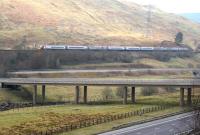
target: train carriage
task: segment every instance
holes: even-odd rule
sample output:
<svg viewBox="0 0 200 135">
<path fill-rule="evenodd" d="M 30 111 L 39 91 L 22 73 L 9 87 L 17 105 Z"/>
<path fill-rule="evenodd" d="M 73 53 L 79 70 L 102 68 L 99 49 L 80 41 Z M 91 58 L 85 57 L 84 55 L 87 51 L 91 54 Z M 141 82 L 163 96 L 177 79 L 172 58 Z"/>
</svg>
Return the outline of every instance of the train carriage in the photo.
<svg viewBox="0 0 200 135">
<path fill-rule="evenodd" d="M 66 46 L 66 49 L 71 50 L 87 50 L 89 48 L 86 46 Z"/>
</svg>

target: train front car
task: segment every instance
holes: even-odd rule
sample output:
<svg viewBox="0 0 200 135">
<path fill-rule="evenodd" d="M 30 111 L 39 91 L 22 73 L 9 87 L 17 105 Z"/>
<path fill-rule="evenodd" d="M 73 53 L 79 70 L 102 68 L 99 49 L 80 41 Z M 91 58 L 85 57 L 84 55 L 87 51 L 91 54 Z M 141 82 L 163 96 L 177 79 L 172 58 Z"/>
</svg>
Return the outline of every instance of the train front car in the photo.
<svg viewBox="0 0 200 135">
<path fill-rule="evenodd" d="M 42 47 L 44 48 L 42 49 L 47 50 L 65 50 L 66 49 L 65 45 L 46 45 Z"/>
</svg>

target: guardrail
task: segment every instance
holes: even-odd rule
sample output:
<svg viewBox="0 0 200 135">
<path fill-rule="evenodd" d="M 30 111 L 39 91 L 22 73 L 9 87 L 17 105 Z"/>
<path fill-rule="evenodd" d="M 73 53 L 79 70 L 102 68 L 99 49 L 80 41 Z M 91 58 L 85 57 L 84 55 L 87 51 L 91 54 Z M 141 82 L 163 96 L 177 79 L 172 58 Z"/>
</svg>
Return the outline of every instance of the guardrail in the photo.
<svg viewBox="0 0 200 135">
<path fill-rule="evenodd" d="M 190 134 L 193 130 L 192 128 L 191 130 L 184 131 L 182 132 L 176 133 L 173 135 L 192 135 Z"/>
<path fill-rule="evenodd" d="M 182 132 L 176 133 L 173 135 L 200 135 L 200 131 L 195 132 L 195 130 L 193 129 L 185 131 Z"/>
</svg>

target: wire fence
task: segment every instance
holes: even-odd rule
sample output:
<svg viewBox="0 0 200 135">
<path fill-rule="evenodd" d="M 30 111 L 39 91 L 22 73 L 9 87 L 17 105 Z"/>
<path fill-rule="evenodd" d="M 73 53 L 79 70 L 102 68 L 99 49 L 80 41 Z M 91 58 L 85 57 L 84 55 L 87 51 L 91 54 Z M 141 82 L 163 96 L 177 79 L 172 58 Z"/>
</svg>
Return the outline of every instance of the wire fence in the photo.
<svg viewBox="0 0 200 135">
<path fill-rule="evenodd" d="M 140 116 L 144 114 L 159 111 L 164 110 L 170 107 L 164 106 L 155 106 L 153 107 L 152 107 L 141 109 L 134 111 L 132 111 L 124 113 L 117 114 L 111 115 L 107 115 L 99 117 L 93 118 L 88 119 L 76 122 L 71 123 L 69 122 L 59 127 L 54 128 L 43 131 L 35 132 L 29 134 L 31 135 L 51 135 L 66 132 L 72 131 L 73 130 L 82 128 L 87 127 L 104 123 L 107 123 L 113 121 L 127 118 L 135 116 Z"/>
<path fill-rule="evenodd" d="M 144 114 L 159 111 L 164 110 L 172 107 L 170 106 L 152 106 L 154 107 L 150 107 L 137 110 L 123 113 L 111 115 L 107 115 L 94 118 L 90 118 L 83 120 L 82 120 L 75 122 L 67 122 L 64 124 L 51 129 L 51 128 L 44 131 L 29 133 L 32 135 L 51 135 L 66 132 L 72 131 L 73 130 L 87 127 L 104 123 L 107 123 L 113 121 L 127 118 L 135 116 L 142 116 Z M 200 103 L 200 96 L 199 96 L 192 100 L 193 105 L 196 105 Z"/>
<path fill-rule="evenodd" d="M 199 104 L 200 102 L 200 96 L 196 96 L 196 97 L 192 99 L 192 104 L 195 105 Z"/>
</svg>

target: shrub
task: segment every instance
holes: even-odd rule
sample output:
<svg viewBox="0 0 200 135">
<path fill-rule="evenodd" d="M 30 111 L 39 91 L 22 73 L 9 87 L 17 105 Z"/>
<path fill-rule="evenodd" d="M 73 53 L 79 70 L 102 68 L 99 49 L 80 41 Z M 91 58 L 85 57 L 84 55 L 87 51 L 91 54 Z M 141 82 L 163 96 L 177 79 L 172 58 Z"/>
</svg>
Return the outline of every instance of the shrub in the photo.
<svg viewBox="0 0 200 135">
<path fill-rule="evenodd" d="M 188 64 L 188 68 L 194 68 L 194 65 L 190 63 Z"/>
<path fill-rule="evenodd" d="M 141 95 L 146 96 L 150 96 L 158 92 L 158 89 L 153 87 L 143 87 L 141 90 Z"/>
<path fill-rule="evenodd" d="M 170 86 L 166 88 L 166 92 L 175 92 L 176 90 L 176 88 L 174 87 L 170 87 Z"/>
<path fill-rule="evenodd" d="M 182 32 L 178 32 L 176 35 L 175 39 L 175 43 L 179 44 L 182 43 L 183 39 L 183 33 Z"/>
<path fill-rule="evenodd" d="M 111 88 L 107 87 L 101 92 L 103 93 L 101 93 L 103 98 L 107 100 L 112 98 L 113 97 L 113 93 Z"/>
<path fill-rule="evenodd" d="M 124 94 L 124 88 L 122 87 L 118 87 L 116 91 L 116 96 L 122 98 L 123 98 Z"/>
<path fill-rule="evenodd" d="M 200 68 L 200 64 L 198 64 L 197 63 L 196 68 Z"/>
</svg>

